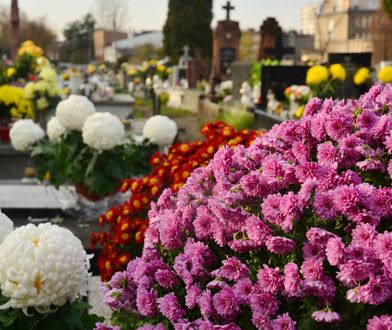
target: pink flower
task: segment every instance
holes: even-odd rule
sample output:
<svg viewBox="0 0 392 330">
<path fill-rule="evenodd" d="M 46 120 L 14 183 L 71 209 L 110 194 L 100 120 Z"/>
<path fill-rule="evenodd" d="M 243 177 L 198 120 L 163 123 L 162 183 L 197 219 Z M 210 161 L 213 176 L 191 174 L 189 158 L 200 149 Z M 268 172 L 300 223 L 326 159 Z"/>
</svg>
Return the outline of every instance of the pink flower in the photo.
<svg viewBox="0 0 392 330">
<path fill-rule="evenodd" d="M 312 318 L 318 322 L 323 322 L 330 323 L 340 321 L 341 319 L 340 315 L 336 312 L 329 310 L 319 310 L 321 311 L 316 311 L 312 313 Z"/>
<path fill-rule="evenodd" d="M 249 271 L 249 269 L 241 262 L 235 257 L 232 257 L 222 261 L 223 266 L 216 270 L 211 273 L 211 275 L 218 277 L 222 277 L 232 281 L 238 281 L 243 278 L 248 276 L 247 275 Z"/>
<path fill-rule="evenodd" d="M 378 316 L 374 316 L 371 320 L 370 318 L 367 325 L 367 330 L 391 330 L 392 328 L 392 316 L 387 315 L 383 315 L 379 317 Z"/>
<path fill-rule="evenodd" d="M 213 296 L 213 305 L 218 314 L 225 317 L 230 317 L 234 316 L 238 313 L 239 309 L 239 307 L 238 302 L 232 289 L 228 287 L 224 288 Z"/>
<path fill-rule="evenodd" d="M 173 322 L 177 321 L 177 320 L 182 318 L 185 314 L 185 311 L 183 310 L 178 302 L 177 298 L 173 293 L 169 293 L 158 299 L 158 306 L 161 313 L 168 319 Z"/>
<path fill-rule="evenodd" d="M 201 313 L 205 318 L 209 318 L 212 312 L 212 297 L 210 289 L 205 291 L 203 291 L 198 301 L 198 303 L 200 310 Z"/>
<path fill-rule="evenodd" d="M 249 303 L 250 295 L 252 294 L 253 290 L 253 285 L 250 279 L 249 278 L 245 278 L 241 280 L 240 280 L 234 285 L 233 289 L 237 299 L 240 304 L 247 304 Z"/>
<path fill-rule="evenodd" d="M 344 259 L 344 250 L 345 246 L 341 239 L 336 237 L 333 237 L 328 240 L 326 248 L 326 254 L 328 261 L 332 266 L 336 266 L 340 264 Z"/>
<path fill-rule="evenodd" d="M 291 262 L 290 262 L 285 265 L 284 270 L 284 286 L 285 292 L 288 296 L 299 297 L 303 295 L 302 288 L 301 290 L 301 285 L 302 281 L 299 275 L 298 268 L 298 267 L 295 263 Z"/>
<path fill-rule="evenodd" d="M 306 280 L 322 280 L 324 276 L 323 260 L 319 258 L 317 259 L 306 259 L 302 264 L 301 268 L 301 272 Z"/>
<path fill-rule="evenodd" d="M 392 232 L 388 232 L 386 231 L 382 234 L 378 234 L 375 243 L 375 249 L 377 254 L 381 260 L 386 259 L 391 259 L 392 257 Z"/>
<path fill-rule="evenodd" d="M 277 316 L 277 318 L 276 319 L 272 321 L 273 330 L 296 330 L 296 322 L 291 319 L 288 313 L 285 313 L 285 314 Z"/>
<path fill-rule="evenodd" d="M 330 192 L 315 193 L 314 203 L 314 207 L 317 215 L 321 217 L 322 219 L 327 220 L 335 220 L 339 214 L 339 213 L 335 206 L 334 201 L 334 195 L 332 191 Z"/>
<path fill-rule="evenodd" d="M 370 275 L 370 278 L 367 284 L 362 286 L 358 287 L 358 292 L 359 302 L 374 305 L 379 305 L 389 300 L 392 296 L 392 291 L 391 286 L 388 280 L 381 276 L 376 276 Z"/>
<path fill-rule="evenodd" d="M 266 244 L 268 251 L 278 254 L 283 254 L 291 252 L 295 247 L 296 246 L 295 241 L 292 240 L 285 237 L 277 236 L 279 237 L 272 237 L 268 238 Z"/>
<path fill-rule="evenodd" d="M 324 166 L 330 166 L 334 168 L 337 168 L 339 160 L 338 153 L 337 149 L 336 149 L 330 141 L 329 141 L 322 144 L 319 144 L 317 148 L 317 157 L 319 164 L 323 165 Z"/>
<path fill-rule="evenodd" d="M 278 299 L 273 295 L 269 293 L 263 292 L 255 293 L 255 292 L 251 295 L 250 300 L 250 306 L 254 315 L 257 314 L 266 315 L 264 316 L 270 315 L 274 315 L 278 309 L 280 304 Z"/>
<path fill-rule="evenodd" d="M 283 281 L 281 276 L 279 273 L 279 268 L 271 268 L 264 264 L 262 269 L 259 270 L 257 274 L 258 282 L 260 289 L 266 292 L 273 293 L 271 294 L 276 294 L 282 289 L 283 285 Z"/>
</svg>

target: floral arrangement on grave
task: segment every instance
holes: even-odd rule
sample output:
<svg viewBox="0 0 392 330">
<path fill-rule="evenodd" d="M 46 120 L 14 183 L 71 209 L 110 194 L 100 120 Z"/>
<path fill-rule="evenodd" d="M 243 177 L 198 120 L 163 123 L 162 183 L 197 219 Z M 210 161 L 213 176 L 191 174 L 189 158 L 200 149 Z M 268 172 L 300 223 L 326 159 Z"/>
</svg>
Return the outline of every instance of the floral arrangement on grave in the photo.
<svg viewBox="0 0 392 330">
<path fill-rule="evenodd" d="M 345 68 L 340 64 L 333 64 L 328 67 L 321 65 L 317 65 L 313 66 L 308 70 L 306 78 L 306 84 L 310 87 L 312 92 L 312 96 L 323 98 L 332 97 L 336 97 L 338 89 L 342 82 L 346 80 L 347 74 Z"/>
<path fill-rule="evenodd" d="M 156 203 L 152 203 L 142 256 L 131 261 L 124 272 L 118 272 L 105 287 L 105 301 L 113 310 L 113 323 L 125 329 L 289 329 L 392 329 L 392 226 L 392 190 L 391 186 L 392 166 L 392 85 L 377 85 L 357 100 L 311 99 L 307 105 L 303 117 L 297 121 L 288 121 L 274 127 L 249 147 L 221 148 L 207 166 L 195 170 L 177 193 L 169 189 L 165 190 Z"/>
<path fill-rule="evenodd" d="M 23 80 L 36 80 L 36 72 L 38 72 L 42 66 L 48 65 L 49 61 L 44 57 L 44 53 L 41 47 L 37 46 L 34 42 L 30 40 L 25 40 L 21 45 L 18 51 L 18 54 L 16 58 L 13 67 L 16 73 L 12 76 L 12 80 L 22 79 Z"/>
<path fill-rule="evenodd" d="M 109 113 L 96 113 L 94 105 L 84 96 L 72 95 L 67 99 L 62 101 L 57 105 L 56 114 L 48 123 L 46 132 L 47 137 L 41 128 L 30 120 L 21 120 L 16 122 L 11 129 L 10 134 L 11 142 L 16 150 L 30 153 L 32 163 L 36 170 L 37 177 L 42 180 L 46 180 L 57 188 L 61 185 L 68 184 L 74 185 L 78 193 L 90 200 L 97 200 L 116 192 L 121 184 L 121 180 L 128 177 L 143 175 L 149 172 L 150 168 L 148 161 L 152 154 L 157 150 L 157 146 L 145 139 L 140 143 L 126 133 L 123 125 L 119 118 Z M 160 131 L 161 137 L 165 129 L 156 124 L 156 129 Z"/>
<path fill-rule="evenodd" d="M 284 94 L 289 103 L 289 118 L 300 118 L 303 114 L 304 109 L 309 99 L 311 92 L 309 86 L 303 85 L 291 85 L 284 90 Z"/>
<path fill-rule="evenodd" d="M 111 208 L 99 218 L 99 223 L 102 228 L 102 232 L 97 232 L 92 235 L 92 250 L 99 244 L 102 248 L 97 261 L 102 279 L 108 281 L 116 271 L 124 270 L 130 258 L 140 255 L 144 238 L 144 234 L 148 224 L 147 215 L 151 201 L 155 201 L 165 188 L 169 188 L 176 192 L 183 185 L 194 170 L 199 167 L 206 166 L 220 146 L 226 145 L 235 146 L 239 144 L 249 145 L 260 132 L 244 130 L 235 132 L 234 128 L 220 122 L 213 122 L 203 127 L 200 132 L 205 136 L 205 141 L 175 144 L 165 153 L 155 153 L 150 160 L 152 170 L 147 176 L 140 178 L 132 178 L 124 181 L 120 191 L 126 192 L 130 190 L 131 194 L 129 201 Z"/>
<path fill-rule="evenodd" d="M 87 303 L 83 302 L 82 297 L 87 295 L 87 285 L 91 256 L 87 256 L 80 240 L 68 230 L 49 223 L 37 225 L 30 224 L 13 230 L 13 222 L 0 211 L 0 328 L 4 330 L 24 329 L 39 330 L 43 329 L 88 330 L 92 329 L 95 323 L 103 319 L 87 312 L 92 308 Z"/>
</svg>

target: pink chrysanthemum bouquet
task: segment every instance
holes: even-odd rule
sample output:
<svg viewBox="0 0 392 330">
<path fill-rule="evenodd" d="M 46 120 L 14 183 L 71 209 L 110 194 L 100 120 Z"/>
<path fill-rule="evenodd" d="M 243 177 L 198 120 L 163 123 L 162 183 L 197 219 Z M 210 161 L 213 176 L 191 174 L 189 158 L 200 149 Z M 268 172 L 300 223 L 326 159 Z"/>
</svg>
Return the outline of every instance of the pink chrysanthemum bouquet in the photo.
<svg viewBox="0 0 392 330">
<path fill-rule="evenodd" d="M 149 212 L 150 224 L 146 234 L 143 256 L 130 262 L 127 271 L 115 275 L 105 288 L 105 302 L 114 309 L 113 321 L 126 329 L 233 329 L 392 329 L 392 160 L 392 85 L 376 85 L 358 100 L 339 101 L 312 99 L 306 107 L 304 117 L 297 121 L 288 121 L 276 126 L 249 147 L 221 148 L 207 167 L 195 170 L 183 188 L 176 195 L 167 189 Z"/>
</svg>

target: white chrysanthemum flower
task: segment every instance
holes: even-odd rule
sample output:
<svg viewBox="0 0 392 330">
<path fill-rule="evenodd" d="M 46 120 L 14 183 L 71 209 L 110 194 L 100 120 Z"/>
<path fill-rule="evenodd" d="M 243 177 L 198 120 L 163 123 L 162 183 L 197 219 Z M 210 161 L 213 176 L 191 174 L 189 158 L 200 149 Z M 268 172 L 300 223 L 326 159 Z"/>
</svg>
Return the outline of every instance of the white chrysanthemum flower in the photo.
<svg viewBox="0 0 392 330">
<path fill-rule="evenodd" d="M 51 307 L 62 306 L 68 301 L 73 301 L 81 294 L 85 294 L 89 266 L 89 258 L 83 248 L 81 241 L 67 229 L 48 223 L 36 225 L 31 224 L 18 228 L 8 235 L 0 246 L 0 283 L 2 294 L 10 299 L 6 304 L 2 305 L 0 309 L 15 308 L 20 308 L 27 312 L 27 307 L 35 307 L 38 312 L 45 313 L 50 311 Z"/>
<path fill-rule="evenodd" d="M 31 119 L 23 119 L 17 121 L 12 127 L 10 131 L 10 135 L 11 143 L 15 150 L 20 151 L 27 151 L 31 146 L 33 144 L 39 140 L 44 137 L 45 134 L 41 127 L 33 122 Z"/>
<path fill-rule="evenodd" d="M 123 125 L 118 117 L 109 113 L 96 113 L 91 116 L 87 118 L 83 126 L 82 134 L 84 143 L 97 150 L 107 150 L 111 149 L 116 146 L 123 143 L 125 135 L 125 131 Z"/>
<path fill-rule="evenodd" d="M 47 134 L 50 140 L 56 142 L 60 140 L 61 136 L 65 133 L 66 129 L 61 124 L 57 117 L 52 117 L 47 124 Z"/>
<path fill-rule="evenodd" d="M 13 228 L 13 222 L 4 214 L 3 214 L 0 209 L 0 245 L 8 235 L 12 232 Z"/>
<path fill-rule="evenodd" d="M 87 97 L 78 95 L 70 95 L 69 98 L 58 103 L 56 110 L 56 116 L 64 127 L 71 130 L 82 131 L 83 125 L 86 119 L 90 116 L 95 113 L 95 108 L 93 104 Z"/>
<path fill-rule="evenodd" d="M 160 146 L 168 146 L 172 144 L 177 134 L 177 126 L 175 122 L 166 116 L 158 115 L 149 118 L 146 122 L 143 128 L 143 135 L 151 141 L 149 142 L 156 144 Z"/>
</svg>

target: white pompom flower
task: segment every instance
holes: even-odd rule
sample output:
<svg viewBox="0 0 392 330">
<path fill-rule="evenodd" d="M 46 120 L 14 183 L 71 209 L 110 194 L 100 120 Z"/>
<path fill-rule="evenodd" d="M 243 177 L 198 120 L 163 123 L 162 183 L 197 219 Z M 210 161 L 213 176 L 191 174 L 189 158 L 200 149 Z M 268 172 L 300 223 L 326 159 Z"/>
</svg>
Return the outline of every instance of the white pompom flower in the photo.
<svg viewBox="0 0 392 330">
<path fill-rule="evenodd" d="M 91 116 L 87 118 L 83 126 L 82 134 L 84 143 L 92 148 L 100 151 L 105 150 L 109 150 L 120 144 L 124 143 L 125 131 L 123 125 L 118 117 L 110 113 L 106 112 L 107 113 L 96 113 Z"/>
<path fill-rule="evenodd" d="M 58 142 L 63 134 L 67 131 L 66 130 L 62 124 L 61 126 L 61 124 L 57 117 L 52 117 L 47 124 L 47 134 L 50 140 L 54 142 Z"/>
<path fill-rule="evenodd" d="M 12 232 L 13 228 L 13 222 L 4 214 L 3 214 L 0 209 L 0 245 L 8 235 Z"/>
<path fill-rule="evenodd" d="M 3 296 L 10 298 L 8 302 L 0 306 L 0 309 L 15 308 L 23 309 L 27 314 L 27 308 L 34 307 L 39 313 L 48 313 L 54 308 L 62 306 L 68 301 L 72 301 L 86 294 L 86 284 L 88 279 L 89 259 L 80 240 L 67 229 L 48 223 L 36 225 L 31 224 L 18 228 L 8 235 L 0 246 L 0 285 Z"/>
<path fill-rule="evenodd" d="M 43 138 L 45 134 L 42 128 L 30 119 L 22 119 L 14 123 L 10 131 L 10 135 L 11 143 L 15 150 L 23 152 L 28 151 L 31 146 L 39 140 Z"/>
<path fill-rule="evenodd" d="M 143 136 L 148 139 L 151 143 L 156 144 L 162 147 L 171 145 L 176 137 L 178 129 L 176 123 L 172 120 L 166 116 L 158 115 L 149 118 L 146 122 L 143 128 Z"/>
<path fill-rule="evenodd" d="M 70 95 L 68 98 L 59 102 L 56 109 L 56 116 L 62 125 L 67 129 L 71 130 L 82 131 L 83 125 L 86 119 L 90 116 L 95 113 L 95 108 L 93 104 L 87 97 L 78 95 Z"/>
</svg>

